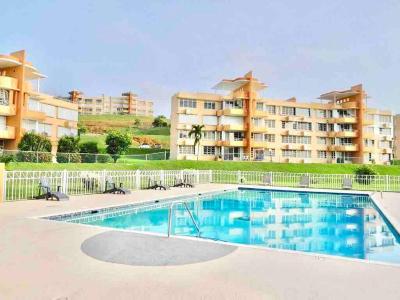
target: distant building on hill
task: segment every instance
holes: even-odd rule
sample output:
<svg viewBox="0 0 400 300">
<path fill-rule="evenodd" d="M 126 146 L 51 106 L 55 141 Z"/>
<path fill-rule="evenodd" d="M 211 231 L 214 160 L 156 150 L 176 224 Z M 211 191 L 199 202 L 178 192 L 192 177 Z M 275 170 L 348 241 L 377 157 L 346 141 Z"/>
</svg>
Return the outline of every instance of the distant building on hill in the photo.
<svg viewBox="0 0 400 300">
<path fill-rule="evenodd" d="M 124 93 L 120 96 L 108 96 L 104 95 L 98 96 L 87 96 L 76 90 L 69 92 L 69 99 L 74 103 L 78 103 L 79 113 L 85 115 L 117 114 L 126 114 L 140 116 L 153 116 L 153 101 L 145 100 L 138 99 L 136 94 L 129 92 Z"/>
</svg>

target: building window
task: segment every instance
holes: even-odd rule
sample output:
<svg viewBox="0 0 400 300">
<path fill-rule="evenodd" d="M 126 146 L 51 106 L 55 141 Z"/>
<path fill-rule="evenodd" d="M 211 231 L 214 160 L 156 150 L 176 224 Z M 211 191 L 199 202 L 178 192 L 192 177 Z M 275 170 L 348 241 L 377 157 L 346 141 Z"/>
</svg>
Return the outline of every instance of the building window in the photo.
<svg viewBox="0 0 400 300">
<path fill-rule="evenodd" d="M 294 116 L 295 114 L 295 108 L 293 107 L 289 107 L 283 106 L 282 109 L 281 114 L 283 115 Z"/>
<path fill-rule="evenodd" d="M 282 136 L 282 143 L 297 144 L 311 144 L 311 137 L 307 136 L 300 136 L 289 135 L 285 136 Z"/>
<path fill-rule="evenodd" d="M 319 118 L 325 118 L 327 117 L 327 113 L 326 110 L 323 110 L 319 109 L 317 110 L 316 111 L 316 117 Z"/>
<path fill-rule="evenodd" d="M 179 130 L 179 138 L 188 138 L 188 135 L 189 131 L 181 130 Z"/>
<path fill-rule="evenodd" d="M 282 152 L 282 156 L 285 157 L 303 158 L 310 158 L 311 156 L 311 151 L 309 150 L 292 150 L 284 149 Z"/>
<path fill-rule="evenodd" d="M 317 155 L 319 159 L 320 158 L 326 159 L 327 157 L 327 151 L 317 151 Z"/>
<path fill-rule="evenodd" d="M 379 122 L 382 123 L 392 123 L 392 117 L 387 115 L 379 115 Z"/>
<path fill-rule="evenodd" d="M 324 145 L 328 144 L 327 143 L 327 138 L 323 137 L 317 137 L 317 144 Z"/>
<path fill-rule="evenodd" d="M 78 121 L 78 112 L 74 110 L 64 108 L 60 107 L 58 109 L 58 117 L 59 119 L 63 119 L 73 121 Z"/>
<path fill-rule="evenodd" d="M 271 143 L 275 142 L 275 135 L 271 134 L 264 134 L 264 140 L 268 142 L 272 142 Z"/>
<path fill-rule="evenodd" d="M 275 128 L 275 120 L 265 120 L 265 126 L 268 128 Z"/>
<path fill-rule="evenodd" d="M 179 154 L 194 154 L 194 147 L 189 145 L 179 145 L 178 148 Z"/>
<path fill-rule="evenodd" d="M 275 116 L 276 112 L 276 106 L 270 105 L 265 105 L 265 110 L 270 114 L 274 114 Z"/>
<path fill-rule="evenodd" d="M 216 138 L 216 132 L 214 131 L 204 131 L 203 134 L 203 139 L 206 140 L 215 140 Z"/>
<path fill-rule="evenodd" d="M 318 123 L 318 131 L 322 131 L 326 132 L 327 130 L 327 124 L 323 123 Z"/>
<path fill-rule="evenodd" d="M 311 130 L 312 126 L 311 127 L 311 123 L 307 122 L 294 122 L 293 125 L 293 129 L 298 130 Z"/>
<path fill-rule="evenodd" d="M 215 155 L 215 147 L 213 146 L 204 146 L 203 149 L 203 154 L 206 155 Z"/>
<path fill-rule="evenodd" d="M 310 117 L 310 109 L 308 108 L 296 108 L 295 111 L 295 115 L 298 116 Z"/>
<path fill-rule="evenodd" d="M 213 111 L 216 107 L 216 103 L 215 102 L 207 101 L 205 102 L 204 103 L 204 109 L 213 109 Z"/>
<path fill-rule="evenodd" d="M 4 89 L 0 89 L 0 105 L 9 105 L 9 91 Z"/>
<path fill-rule="evenodd" d="M 197 106 L 197 102 L 196 100 L 186 99 L 180 99 L 180 107 L 192 108 L 196 108 Z"/>
<path fill-rule="evenodd" d="M 264 104 L 261 102 L 257 102 L 256 106 L 256 110 L 261 111 L 265 110 L 262 108 L 264 108 Z"/>
<path fill-rule="evenodd" d="M 380 135 L 391 135 L 391 128 L 379 128 Z"/>
</svg>

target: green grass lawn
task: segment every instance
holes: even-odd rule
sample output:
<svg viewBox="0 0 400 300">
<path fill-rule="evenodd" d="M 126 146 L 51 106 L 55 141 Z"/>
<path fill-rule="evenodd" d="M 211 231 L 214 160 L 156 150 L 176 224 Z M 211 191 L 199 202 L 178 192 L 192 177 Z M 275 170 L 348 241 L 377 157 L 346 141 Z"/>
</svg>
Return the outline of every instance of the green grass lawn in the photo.
<svg viewBox="0 0 400 300">
<path fill-rule="evenodd" d="M 246 171 L 265 171 L 280 172 L 303 173 L 338 174 L 352 174 L 360 165 L 350 164 L 305 164 L 283 163 L 253 162 L 237 162 L 197 161 L 192 161 L 156 160 L 152 161 L 138 160 L 132 160 L 132 163 L 127 164 L 123 163 L 109 163 L 105 164 L 99 163 L 74 164 L 74 163 L 63 164 L 43 163 L 38 164 L 34 163 L 10 163 L 6 166 L 7 170 L 73 170 L 100 170 L 107 169 L 112 170 L 159 169 L 171 170 L 176 169 L 199 169 L 228 170 L 235 171 L 239 170 Z M 400 175 L 400 166 L 369 165 L 380 175 Z"/>
</svg>

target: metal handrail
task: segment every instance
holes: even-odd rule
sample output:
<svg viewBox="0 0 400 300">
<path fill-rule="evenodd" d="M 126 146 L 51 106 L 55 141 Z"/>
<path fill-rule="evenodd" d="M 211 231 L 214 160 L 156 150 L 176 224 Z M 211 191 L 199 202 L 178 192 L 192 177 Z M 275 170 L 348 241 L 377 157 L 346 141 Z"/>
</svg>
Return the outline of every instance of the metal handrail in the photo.
<svg viewBox="0 0 400 300">
<path fill-rule="evenodd" d="M 200 237 L 200 230 L 198 225 L 188 207 L 186 202 L 184 201 L 180 201 L 178 202 L 174 202 L 170 205 L 169 209 L 168 220 L 168 237 L 170 237 L 171 228 L 172 224 L 172 209 L 175 204 L 183 204 L 185 207 L 198 233 L 198 237 Z"/>
</svg>

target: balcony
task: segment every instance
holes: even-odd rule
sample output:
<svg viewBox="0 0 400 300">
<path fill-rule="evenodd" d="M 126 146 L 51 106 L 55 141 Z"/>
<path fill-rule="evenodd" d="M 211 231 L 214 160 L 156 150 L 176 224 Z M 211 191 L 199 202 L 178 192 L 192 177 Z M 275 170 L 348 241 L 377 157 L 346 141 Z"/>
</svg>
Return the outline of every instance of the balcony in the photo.
<svg viewBox="0 0 400 300">
<path fill-rule="evenodd" d="M 374 125 L 374 119 L 364 119 L 363 125 L 367 126 L 368 125 Z"/>
<path fill-rule="evenodd" d="M 11 126 L 6 126 L 0 129 L 0 138 L 3 139 L 15 139 L 15 127 Z"/>
<path fill-rule="evenodd" d="M 331 137 L 349 137 L 354 138 L 352 137 L 357 137 L 358 133 L 358 131 L 354 130 L 356 131 L 344 131 L 332 132 L 328 132 L 328 136 Z"/>
<path fill-rule="evenodd" d="M 229 125 L 222 125 L 222 129 L 225 131 L 243 131 L 245 130 L 245 126 L 242 124 L 233 124 Z M 218 127 L 217 125 L 217 129 L 218 131 Z"/>
<path fill-rule="evenodd" d="M 244 116 L 244 110 L 240 108 L 228 108 L 223 110 L 223 115 L 230 116 Z"/>
<path fill-rule="evenodd" d="M 243 140 L 233 140 L 223 141 L 223 146 L 228 147 L 243 147 L 247 146 L 247 140 L 245 139 L 241 139 Z"/>
<path fill-rule="evenodd" d="M 328 146 L 328 150 L 331 151 L 348 152 L 354 152 L 358 150 L 358 145 L 350 144 L 348 145 L 334 145 Z"/>
<path fill-rule="evenodd" d="M 46 117 L 45 113 L 37 111 L 28 111 L 30 110 L 26 111 L 25 118 L 26 119 L 40 120 L 42 121 L 46 119 Z"/>
<path fill-rule="evenodd" d="M 253 124 L 252 132 L 266 132 L 269 130 L 264 126 L 258 126 Z"/>
<path fill-rule="evenodd" d="M 18 90 L 18 81 L 16 78 L 5 76 L 0 76 L 0 88 L 3 88 L 9 90 Z"/>
<path fill-rule="evenodd" d="M 392 149 L 388 148 L 385 148 L 381 150 L 382 152 L 382 154 L 392 154 L 393 153 Z"/>
<path fill-rule="evenodd" d="M 252 146 L 256 148 L 268 148 L 270 144 L 269 142 L 265 141 L 253 140 L 252 142 Z"/>
<path fill-rule="evenodd" d="M 177 127 L 177 129 L 184 130 L 190 130 L 192 129 L 192 125 L 188 124 L 178 124 Z"/>
<path fill-rule="evenodd" d="M 340 117 L 333 119 L 335 120 L 334 123 L 345 124 L 355 124 L 357 122 L 356 117 L 348 116 L 346 117 Z"/>
<path fill-rule="evenodd" d="M 180 107 L 178 110 L 179 115 L 180 114 L 193 115 L 197 115 L 199 111 L 198 110 L 197 108 L 184 108 Z"/>
<path fill-rule="evenodd" d="M 15 105 L 11 104 L 7 105 L 0 105 L 0 115 L 3 116 L 11 116 L 16 114 L 16 110 Z"/>
<path fill-rule="evenodd" d="M 345 109 L 354 109 L 358 108 L 357 103 L 358 102 L 345 102 L 347 103 L 342 103 L 338 106 L 340 106 L 340 108 Z"/>
<path fill-rule="evenodd" d="M 184 138 L 179 138 L 177 142 L 178 145 L 194 145 L 194 139 Z"/>
</svg>

